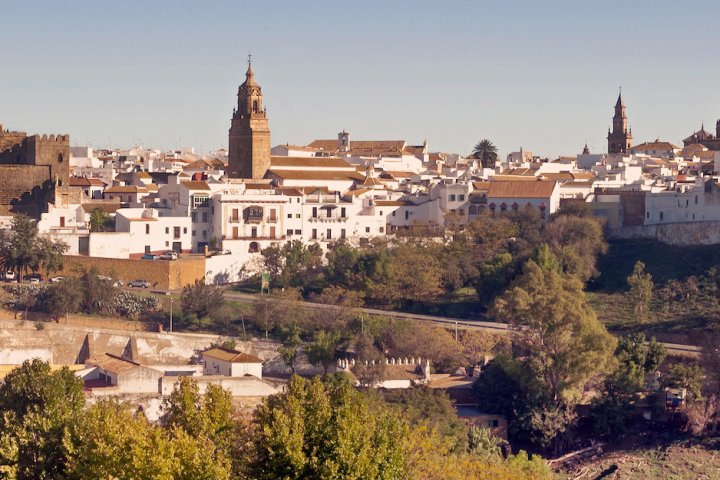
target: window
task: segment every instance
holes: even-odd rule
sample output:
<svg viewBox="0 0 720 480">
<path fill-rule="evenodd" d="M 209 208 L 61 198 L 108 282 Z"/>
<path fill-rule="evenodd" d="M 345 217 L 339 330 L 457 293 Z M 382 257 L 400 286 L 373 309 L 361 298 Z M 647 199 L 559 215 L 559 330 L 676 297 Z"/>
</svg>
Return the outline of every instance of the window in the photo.
<svg viewBox="0 0 720 480">
<path fill-rule="evenodd" d="M 166 234 L 169 234 L 169 227 L 166 227 L 165 230 Z"/>
<path fill-rule="evenodd" d="M 203 222 L 207 222 L 208 220 L 208 213 L 206 212 L 202 212 L 202 220 Z"/>
<path fill-rule="evenodd" d="M 311 239 L 313 239 L 313 240 L 317 239 L 317 229 L 312 229 Z"/>
<path fill-rule="evenodd" d="M 192 212 L 191 215 L 191 220 L 194 224 L 197 220 L 196 212 Z"/>
<path fill-rule="evenodd" d="M 173 238 L 175 239 L 179 239 L 181 235 L 180 236 L 181 228 L 179 227 L 174 227 L 173 230 Z"/>
<path fill-rule="evenodd" d="M 257 227 L 252 227 L 251 230 L 251 238 L 257 238 Z"/>
<path fill-rule="evenodd" d="M 257 242 L 250 242 L 249 247 L 249 253 L 257 253 L 259 250 L 259 246 Z"/>
<path fill-rule="evenodd" d="M 193 229 L 191 234 L 193 237 L 196 236 L 196 231 L 194 230 Z"/>
<path fill-rule="evenodd" d="M 165 241 L 165 246 L 168 247 L 169 247 L 169 241 Z"/>
<path fill-rule="evenodd" d="M 696 194 L 694 200 L 695 205 L 698 205 L 698 197 Z"/>
<path fill-rule="evenodd" d="M 464 194 L 460 194 L 458 198 L 460 200 L 458 201 L 463 201 L 465 200 L 465 196 Z"/>
<path fill-rule="evenodd" d="M 650 211 L 646 212 L 646 218 L 649 219 L 650 217 L 650 212 L 648 212 Z"/>
<path fill-rule="evenodd" d="M 300 215 L 299 213 L 295 215 L 295 218 L 299 218 L 297 219 L 301 218 L 301 213 Z"/>
<path fill-rule="evenodd" d="M 365 231 L 366 233 L 370 233 L 370 227 L 365 227 Z"/>
<path fill-rule="evenodd" d="M 148 224 L 146 224 L 145 227 L 146 234 L 150 234 L 150 225 Z"/>
<path fill-rule="evenodd" d="M 384 233 L 384 227 L 379 227 L 379 231 L 380 233 Z"/>
<path fill-rule="evenodd" d="M 245 209 L 245 220 L 249 222 L 258 222 L 262 221 L 263 217 L 263 208 L 258 206 L 252 206 Z"/>
<path fill-rule="evenodd" d="M 392 213 L 393 218 L 395 215 L 396 217 L 396 213 L 394 210 Z"/>
<path fill-rule="evenodd" d="M 346 237 L 346 229 L 342 228 L 344 229 L 341 229 L 340 233 L 340 237 L 341 239 L 345 239 Z"/>
<path fill-rule="evenodd" d="M 64 157 L 62 153 L 58 154 L 58 161 L 59 163 L 63 163 L 64 161 Z"/>
<path fill-rule="evenodd" d="M 456 201 L 456 195 L 454 194 L 450 194 L 449 197 L 449 201 Z"/>
<path fill-rule="evenodd" d="M 317 207 L 313 207 L 312 210 L 312 216 L 313 218 L 317 218 L 317 214 L 318 212 Z"/>
<path fill-rule="evenodd" d="M 341 207 L 341 215 L 339 215 L 343 218 L 347 217 L 346 216 L 346 209 L 345 207 Z"/>
<path fill-rule="evenodd" d="M 287 215 L 288 220 L 289 219 L 292 219 L 292 214 L 291 213 Z"/>
<path fill-rule="evenodd" d="M 293 231 L 292 229 L 288 229 L 286 232 L 287 236 L 291 236 L 293 235 Z"/>
<path fill-rule="evenodd" d="M 183 227 L 183 234 L 187 234 L 187 227 Z"/>
<path fill-rule="evenodd" d="M 277 220 L 277 210 L 273 208 L 271 209 L 270 210 L 269 221 L 272 222 L 276 222 Z"/>
<path fill-rule="evenodd" d="M 383 216 L 383 211 L 379 211 L 379 215 L 382 216 Z"/>
<path fill-rule="evenodd" d="M 405 211 L 405 220 L 408 220 L 409 218 L 409 211 Z"/>
<path fill-rule="evenodd" d="M 192 204 L 193 208 L 204 208 L 209 207 L 209 194 L 193 194 L 192 197 Z"/>
<path fill-rule="evenodd" d="M 232 209 L 232 215 L 230 221 L 233 223 L 237 223 L 239 220 L 239 211 L 237 208 L 233 208 L 235 209 Z"/>
<path fill-rule="evenodd" d="M 662 212 L 659 212 L 659 219 L 662 220 L 664 219 L 664 212 L 660 211 Z"/>
<path fill-rule="evenodd" d="M 301 235 L 301 231 L 300 229 L 296 229 L 295 232 L 296 235 Z"/>
<path fill-rule="evenodd" d="M 327 233 L 326 237 L 328 240 L 332 239 L 332 231 L 331 229 L 327 229 Z"/>
<path fill-rule="evenodd" d="M 206 239 L 207 237 L 207 232 L 208 231 L 204 230 L 203 229 L 202 234 L 203 239 Z"/>
</svg>

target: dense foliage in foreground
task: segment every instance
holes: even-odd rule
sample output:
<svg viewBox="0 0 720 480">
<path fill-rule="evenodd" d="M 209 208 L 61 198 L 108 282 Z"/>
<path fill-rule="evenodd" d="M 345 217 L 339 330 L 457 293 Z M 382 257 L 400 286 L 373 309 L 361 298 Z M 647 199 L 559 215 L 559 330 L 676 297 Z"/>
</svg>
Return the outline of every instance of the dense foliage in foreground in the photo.
<svg viewBox="0 0 720 480">
<path fill-rule="evenodd" d="M 86 407 L 80 381 L 67 368 L 52 372 L 49 364 L 36 360 L 24 364 L 9 374 L 0 388 L 0 478 L 21 480 L 109 478 L 118 479 L 296 479 L 543 479 L 551 476 L 543 461 L 536 457 L 531 459 L 523 452 L 505 459 L 487 436 L 474 429 L 466 445 L 458 450 L 457 431 L 448 434 L 423 415 L 403 414 L 402 408 L 375 395 L 356 390 L 342 374 L 307 380 L 292 377 L 285 393 L 269 397 L 250 418 L 233 416 L 229 393 L 212 385 L 202 397 L 192 379 L 182 380 L 172 395 L 165 400 L 160 425 L 150 424 L 136 407 L 105 399 Z M 421 394 L 427 404 L 432 394 Z"/>
</svg>

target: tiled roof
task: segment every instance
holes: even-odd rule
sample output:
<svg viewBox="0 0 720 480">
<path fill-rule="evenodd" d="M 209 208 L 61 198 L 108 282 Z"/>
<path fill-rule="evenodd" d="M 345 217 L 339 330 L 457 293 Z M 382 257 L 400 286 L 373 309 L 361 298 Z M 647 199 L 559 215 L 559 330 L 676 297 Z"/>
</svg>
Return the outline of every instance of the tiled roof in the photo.
<svg viewBox="0 0 720 480">
<path fill-rule="evenodd" d="M 179 183 L 185 187 L 190 190 L 210 190 L 210 188 L 207 182 L 203 181 L 182 181 Z"/>
<path fill-rule="evenodd" d="M 327 168 L 343 168 L 354 169 L 354 167 L 344 160 L 336 157 L 281 157 L 273 156 L 271 159 L 271 164 L 270 169 L 281 169 L 284 167 L 304 167 Z"/>
<path fill-rule="evenodd" d="M 508 181 L 502 182 L 490 182 L 490 187 L 488 191 L 488 198 L 549 198 L 552 194 L 556 186 L 556 182 L 538 181 L 531 182 L 521 181 L 518 182 Z"/>
<path fill-rule="evenodd" d="M 88 364 L 95 365 L 107 371 L 118 373 L 126 372 L 141 366 L 140 364 L 136 363 L 108 353 L 104 353 L 104 354 L 96 356 L 88 360 Z"/>
<path fill-rule="evenodd" d="M 202 353 L 202 355 L 213 358 L 232 363 L 260 363 L 264 362 L 260 358 L 247 354 L 231 349 L 220 347 L 212 348 Z"/>
<path fill-rule="evenodd" d="M 533 182 L 537 181 L 537 177 L 533 176 L 513 175 L 508 175 L 503 174 L 499 175 L 489 176 L 489 182 L 508 182 L 506 181 L 515 182 L 520 181 L 529 182 Z"/>
<path fill-rule="evenodd" d="M 76 186 L 80 187 L 95 186 L 101 187 L 105 185 L 103 181 L 97 178 L 77 177 L 69 177 L 69 186 Z"/>
<path fill-rule="evenodd" d="M 268 172 L 280 178 L 288 180 L 316 180 L 321 181 L 344 180 L 363 180 L 364 176 L 354 171 L 332 170 L 319 170 L 315 171 L 309 170 L 293 170 L 271 169 Z"/>
<path fill-rule="evenodd" d="M 375 202 L 377 206 L 401 206 L 412 205 L 412 203 L 410 202 L 398 200 L 376 200 Z"/>
<path fill-rule="evenodd" d="M 88 213 L 94 210 L 99 209 L 106 213 L 115 213 L 122 205 L 118 202 L 109 203 L 103 202 L 88 202 L 82 204 L 83 209 Z"/>
<path fill-rule="evenodd" d="M 148 193 L 148 189 L 144 186 L 142 187 L 134 185 L 127 185 L 125 186 L 113 186 L 105 189 L 104 193 Z"/>
<path fill-rule="evenodd" d="M 633 151 L 637 151 L 660 150 L 675 150 L 680 148 L 669 142 L 659 141 L 653 142 L 647 142 L 633 146 L 628 150 Z"/>
</svg>

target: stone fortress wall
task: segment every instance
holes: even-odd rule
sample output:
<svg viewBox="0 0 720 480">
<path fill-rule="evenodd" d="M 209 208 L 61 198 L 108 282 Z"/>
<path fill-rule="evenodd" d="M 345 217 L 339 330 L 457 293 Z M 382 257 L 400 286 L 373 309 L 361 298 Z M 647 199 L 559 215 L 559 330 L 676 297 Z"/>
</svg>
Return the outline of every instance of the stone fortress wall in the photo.
<svg viewBox="0 0 720 480">
<path fill-rule="evenodd" d="M 37 218 L 47 210 L 47 203 L 54 201 L 54 188 L 56 184 L 60 186 L 66 185 L 69 179 L 70 143 L 69 135 L 28 135 L 24 132 L 10 132 L 0 123 L 0 215 L 7 215 L 15 213 L 25 213 Z"/>
</svg>

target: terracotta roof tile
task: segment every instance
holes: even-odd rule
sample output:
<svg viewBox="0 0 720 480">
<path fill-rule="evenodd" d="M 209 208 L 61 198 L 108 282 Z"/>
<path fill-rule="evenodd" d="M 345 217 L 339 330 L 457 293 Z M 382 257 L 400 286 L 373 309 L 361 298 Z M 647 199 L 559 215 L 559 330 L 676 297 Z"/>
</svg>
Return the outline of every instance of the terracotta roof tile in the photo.
<svg viewBox="0 0 720 480">
<path fill-rule="evenodd" d="M 490 182 L 490 187 L 487 196 L 490 198 L 547 198 L 551 196 L 556 186 L 556 182 L 539 181 L 529 182 L 522 181 L 518 182 L 507 181 L 505 182 Z"/>
<path fill-rule="evenodd" d="M 262 359 L 255 356 L 244 353 L 231 349 L 220 347 L 212 348 L 202 353 L 202 355 L 232 363 L 263 363 Z"/>
</svg>

